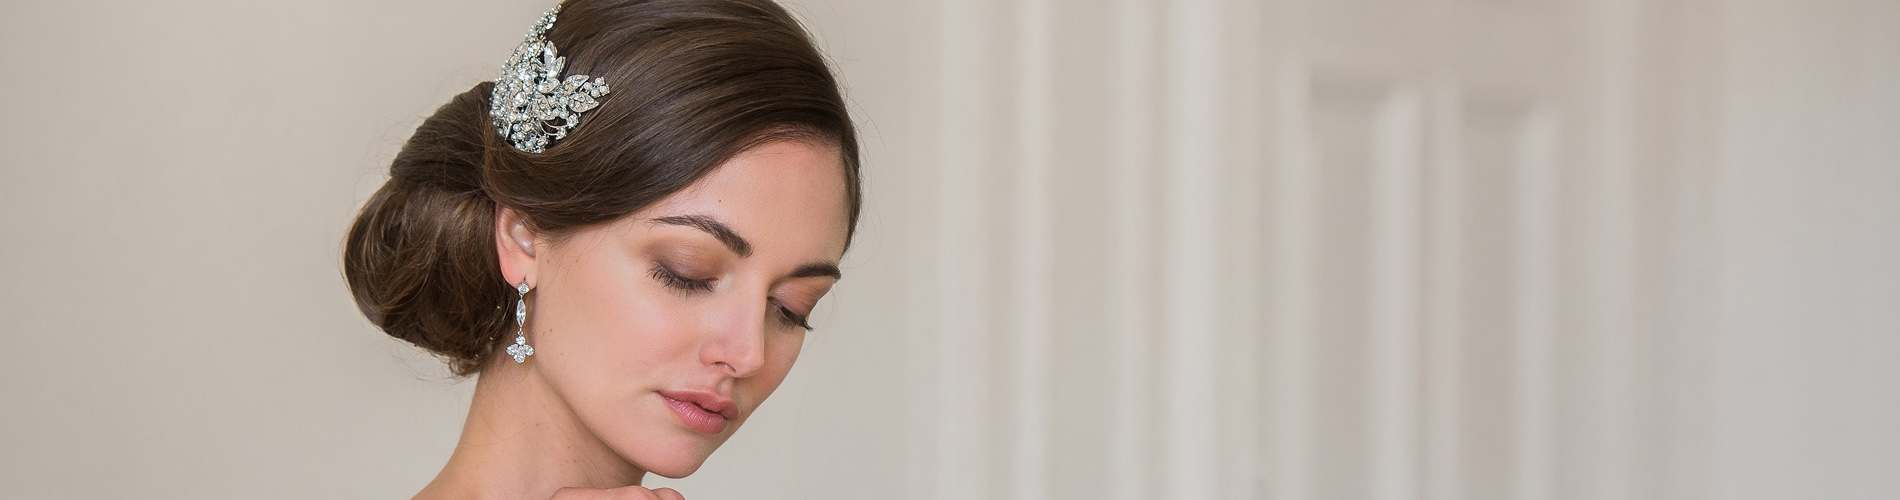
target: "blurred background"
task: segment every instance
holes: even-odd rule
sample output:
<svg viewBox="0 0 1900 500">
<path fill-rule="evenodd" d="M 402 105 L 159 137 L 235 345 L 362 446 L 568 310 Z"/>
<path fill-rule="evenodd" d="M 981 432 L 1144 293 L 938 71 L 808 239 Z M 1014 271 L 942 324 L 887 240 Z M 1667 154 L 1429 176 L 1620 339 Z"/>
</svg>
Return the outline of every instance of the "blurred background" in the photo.
<svg viewBox="0 0 1900 500">
<path fill-rule="evenodd" d="M 1669 499 L 1900 498 L 1900 166 L 1900 3 L 1889 0 L 1268 0 L 965 1 L 793 0 L 842 74 L 864 137 L 868 206 L 845 280 L 822 308 L 798 369 L 757 418 L 692 478 L 654 481 L 698 498 Z M 4 15 L 0 195 L 6 243 L 1 246 L 0 483 L 19 498 L 357 498 L 409 496 L 434 476 L 455 443 L 473 384 L 450 378 L 438 362 L 372 329 L 351 304 L 337 265 L 343 230 L 402 142 L 432 109 L 492 73 L 547 1 L 270 2 L 182 0 L 165 2 L 9 1 Z"/>
</svg>

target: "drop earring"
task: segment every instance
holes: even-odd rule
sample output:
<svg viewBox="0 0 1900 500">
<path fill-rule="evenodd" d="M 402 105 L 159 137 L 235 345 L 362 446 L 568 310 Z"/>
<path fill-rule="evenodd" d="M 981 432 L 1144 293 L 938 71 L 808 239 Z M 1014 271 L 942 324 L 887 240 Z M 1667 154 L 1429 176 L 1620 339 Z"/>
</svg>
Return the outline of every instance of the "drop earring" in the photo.
<svg viewBox="0 0 1900 500">
<path fill-rule="evenodd" d="M 531 289 L 525 278 L 522 282 L 516 286 L 518 297 L 517 305 L 515 309 L 515 317 L 518 328 L 516 337 L 513 343 L 506 348 L 506 352 L 518 364 L 524 363 L 528 357 L 534 355 L 535 349 L 527 343 L 525 336 L 525 322 L 527 318 L 527 310 L 525 295 Z"/>
</svg>

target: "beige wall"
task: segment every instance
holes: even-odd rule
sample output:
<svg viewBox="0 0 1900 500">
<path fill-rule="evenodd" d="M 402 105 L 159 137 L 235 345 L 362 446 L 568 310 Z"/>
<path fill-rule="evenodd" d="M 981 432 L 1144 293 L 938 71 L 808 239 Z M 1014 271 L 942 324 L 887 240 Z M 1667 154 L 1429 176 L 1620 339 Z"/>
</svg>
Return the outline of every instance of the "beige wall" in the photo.
<svg viewBox="0 0 1900 500">
<path fill-rule="evenodd" d="M 823 309 L 797 371 L 756 420 L 680 488 L 691 498 L 1487 498 L 1884 498 L 1900 494 L 1887 474 L 1900 459 L 1900 364 L 1900 148 L 1900 9 L 1881 1 L 1462 2 L 1030 1 L 917 2 L 806 0 L 793 2 L 842 71 L 864 135 L 869 207 L 845 282 Z M 19 498 L 343 498 L 405 496 L 431 478 L 453 445 L 473 384 L 448 380 L 437 363 L 371 329 L 350 304 L 336 264 L 342 230 L 401 142 L 435 106 L 490 74 L 544 2 L 44 2 L 8 5 L 0 27 L 0 98 L 11 117 L 0 125 L 0 322 L 0 485 Z"/>
<path fill-rule="evenodd" d="M 1715 191 L 1722 220 L 1715 245 L 1722 291 L 1716 309 L 1721 326 L 1709 338 L 1714 362 L 1711 459 L 1714 498 L 1891 498 L 1900 494 L 1894 473 L 1900 458 L 1900 264 L 1900 96 L 1900 4 L 1885 2 L 1778 3 L 1754 1 L 1732 5 L 1723 24 L 1728 51 L 1723 66 L 1722 172 Z"/>
</svg>

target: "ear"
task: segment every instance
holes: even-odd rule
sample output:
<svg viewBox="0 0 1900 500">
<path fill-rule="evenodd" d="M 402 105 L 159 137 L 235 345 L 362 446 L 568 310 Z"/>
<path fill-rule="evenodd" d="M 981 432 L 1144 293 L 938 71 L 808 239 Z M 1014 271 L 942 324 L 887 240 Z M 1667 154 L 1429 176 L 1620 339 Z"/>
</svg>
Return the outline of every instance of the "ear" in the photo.
<svg viewBox="0 0 1900 500">
<path fill-rule="evenodd" d="M 495 226 L 495 241 L 501 271 L 510 286 L 527 281 L 532 287 L 536 270 L 537 237 L 518 211 L 504 207 L 498 207 L 496 211 Z"/>
</svg>

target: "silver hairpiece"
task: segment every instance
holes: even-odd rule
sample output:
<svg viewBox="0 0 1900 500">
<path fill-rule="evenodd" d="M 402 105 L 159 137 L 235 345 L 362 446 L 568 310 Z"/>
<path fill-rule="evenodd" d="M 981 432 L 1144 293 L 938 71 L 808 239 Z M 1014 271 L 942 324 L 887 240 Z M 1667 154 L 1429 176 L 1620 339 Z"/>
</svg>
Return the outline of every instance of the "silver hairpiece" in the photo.
<svg viewBox="0 0 1900 500">
<path fill-rule="evenodd" d="M 598 99 L 610 91 L 604 79 L 578 75 L 560 78 L 567 59 L 558 55 L 554 45 L 544 36 L 553 26 L 561 6 L 557 5 L 544 13 L 504 65 L 501 77 L 496 80 L 491 95 L 491 117 L 499 133 L 517 149 L 529 153 L 542 153 L 551 141 L 561 139 L 579 123 L 580 114 L 598 106 Z"/>
</svg>

